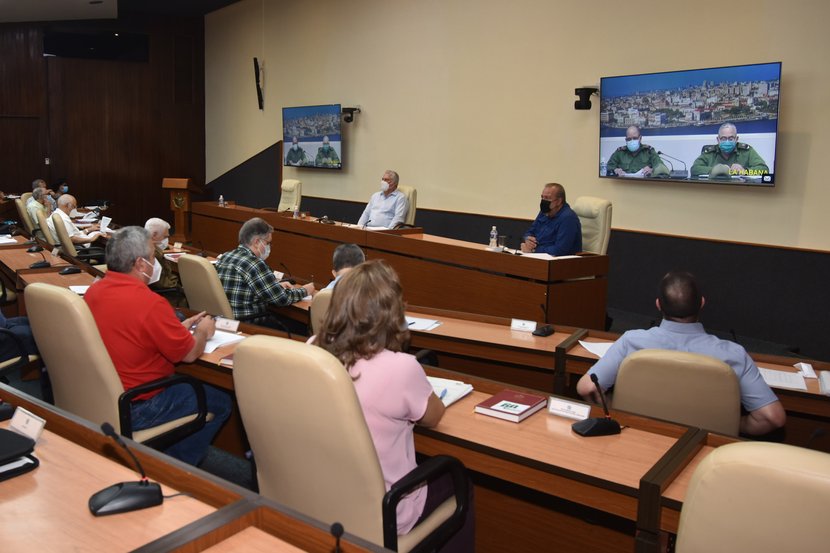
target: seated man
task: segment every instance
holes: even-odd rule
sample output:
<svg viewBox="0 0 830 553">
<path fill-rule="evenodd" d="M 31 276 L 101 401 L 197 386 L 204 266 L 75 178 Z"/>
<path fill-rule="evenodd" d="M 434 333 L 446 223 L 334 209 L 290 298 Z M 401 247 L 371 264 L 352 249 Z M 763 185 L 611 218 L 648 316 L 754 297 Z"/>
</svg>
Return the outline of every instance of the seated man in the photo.
<svg viewBox="0 0 830 553">
<path fill-rule="evenodd" d="M 329 136 L 324 136 L 322 146 L 318 148 L 317 154 L 315 160 L 315 166 L 320 167 L 340 167 L 341 162 L 335 149 L 330 144 Z"/>
<path fill-rule="evenodd" d="M 0 362 L 15 358 L 21 355 L 20 345 L 27 355 L 38 355 L 37 347 L 34 341 L 33 334 L 27 317 L 18 317 L 6 318 L 0 310 L 0 328 L 8 330 L 12 333 L 17 340 L 4 334 L 0 334 Z"/>
<path fill-rule="evenodd" d="M 57 207 L 56 199 L 59 194 L 56 194 L 52 189 L 48 189 L 45 180 L 40 178 L 36 178 L 32 183 L 32 189 L 33 191 L 41 187 L 46 193 L 46 199 L 49 210 L 50 213 L 56 209 Z"/>
<path fill-rule="evenodd" d="M 719 127 L 717 138 L 718 144 L 705 146 L 701 154 L 693 163 L 690 172 L 693 178 L 707 174 L 712 177 L 747 176 L 757 176 L 769 173 L 769 169 L 761 156 L 750 145 L 739 142 L 736 126 L 731 123 L 725 123 Z"/>
<path fill-rule="evenodd" d="M 152 242 L 154 243 L 154 256 L 162 268 L 161 275 L 157 283 L 150 288 L 161 289 L 177 288 L 180 284 L 178 272 L 174 269 L 172 261 L 165 259 L 163 252 L 169 247 L 169 234 L 170 224 L 159 218 L 151 218 L 146 221 L 144 228 L 150 233 Z"/>
<path fill-rule="evenodd" d="M 107 350 L 126 390 L 174 374 L 174 363 L 195 361 L 203 352 L 207 341 L 215 332 L 215 321 L 202 313 L 180 322 L 166 300 L 149 290 L 148 285 L 154 283 L 160 273 L 160 266 L 154 259 L 154 246 L 147 230 L 133 226 L 121 229 L 109 239 L 106 250 L 108 270 L 104 278 L 91 286 L 85 297 Z M 148 392 L 135 399 L 131 408 L 133 429 L 138 430 L 151 427 L 195 413 L 197 409 L 196 396 L 189 384 L 178 384 L 163 390 Z M 203 458 L 212 439 L 230 415 L 231 399 L 224 391 L 205 385 L 207 408 L 213 416 L 202 429 L 168 448 L 165 453 L 196 466 Z"/>
<path fill-rule="evenodd" d="M 642 143 L 641 131 L 638 125 L 632 125 L 627 128 L 625 138 L 625 145 L 618 148 L 611 156 L 607 165 L 608 174 L 620 176 L 631 175 L 641 175 L 647 177 L 652 175 L 659 176 L 669 176 L 669 171 L 652 146 Z"/>
<path fill-rule="evenodd" d="M 70 239 L 76 246 L 87 247 L 101 235 L 98 224 L 94 224 L 84 230 L 80 230 L 74 223 L 70 217 L 70 213 L 77 208 L 77 203 L 73 195 L 64 194 L 59 197 L 57 204 L 58 207 L 55 211 L 63 221 L 65 227 Z M 47 224 L 49 229 L 53 236 L 57 239 L 58 237 L 52 217 L 48 217 Z"/>
<path fill-rule="evenodd" d="M 284 306 L 297 302 L 315 291 L 313 283 L 294 288 L 287 282 L 280 283 L 265 261 L 270 256 L 273 227 L 261 218 L 252 218 L 242 225 L 239 234 L 239 247 L 222 255 L 216 264 L 216 269 L 236 319 L 250 319 L 254 317 L 267 315 L 267 308 L 269 304 Z"/>
<path fill-rule="evenodd" d="M 699 313 L 705 302 L 692 275 L 685 272 L 670 272 L 661 280 L 659 296 L 655 304 L 664 316 L 660 326 L 645 330 L 632 330 L 624 333 L 603 357 L 578 382 L 577 391 L 582 397 L 599 402 L 599 396 L 589 375 L 596 374 L 603 391 L 613 386 L 621 363 L 630 354 L 641 349 L 667 349 L 702 354 L 722 360 L 734 370 L 738 378 L 741 392 L 741 402 L 748 415 L 741 417 L 740 430 L 742 434 L 759 435 L 768 433 L 786 424 L 786 414 L 780 402 L 763 379 L 754 363 L 742 346 L 706 333 L 698 321 Z"/>
<path fill-rule="evenodd" d="M 360 226 L 368 226 L 394 228 L 405 221 L 409 208 L 409 203 L 405 195 L 398 190 L 399 175 L 394 171 L 388 170 L 384 172 L 380 186 L 380 191 L 373 194 L 357 223 Z"/>
<path fill-rule="evenodd" d="M 37 215 L 38 212 L 42 212 L 45 218 L 47 218 L 47 225 L 51 209 L 47 199 L 48 198 L 48 194 L 44 188 L 37 188 L 33 190 L 32 195 L 27 201 L 26 208 L 32 223 L 35 231 L 40 231 L 39 221 Z"/>
<path fill-rule="evenodd" d="M 571 255 L 582 251 L 582 232 L 579 218 L 566 202 L 566 194 L 563 186 L 557 183 L 549 183 L 543 186 L 540 204 L 540 212 L 527 232 L 521 245 L 521 251 L 527 253 L 544 253 L 554 256 Z"/>
<path fill-rule="evenodd" d="M 335 278 L 323 289 L 334 289 L 341 277 L 352 269 L 365 261 L 365 255 L 361 248 L 355 244 L 341 244 L 334 250 L 332 262 L 333 266 L 332 274 Z"/>
<path fill-rule="evenodd" d="M 285 165 L 299 166 L 307 164 L 308 161 L 305 150 L 299 145 L 298 137 L 294 136 L 292 139 L 292 145 L 285 157 Z"/>
</svg>

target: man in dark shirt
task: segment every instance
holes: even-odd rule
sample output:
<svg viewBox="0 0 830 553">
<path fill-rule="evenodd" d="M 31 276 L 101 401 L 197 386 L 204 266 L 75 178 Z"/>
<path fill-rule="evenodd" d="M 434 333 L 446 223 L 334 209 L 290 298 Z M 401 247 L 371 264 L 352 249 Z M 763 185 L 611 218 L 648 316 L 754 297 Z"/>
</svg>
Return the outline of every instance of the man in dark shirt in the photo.
<svg viewBox="0 0 830 553">
<path fill-rule="evenodd" d="M 556 183 L 549 183 L 544 186 L 541 196 L 540 212 L 527 232 L 521 245 L 521 251 L 527 253 L 544 253 L 556 256 L 571 255 L 582 251 L 582 237 L 581 224 L 577 215 L 566 202 L 566 195 L 563 185 Z"/>
</svg>

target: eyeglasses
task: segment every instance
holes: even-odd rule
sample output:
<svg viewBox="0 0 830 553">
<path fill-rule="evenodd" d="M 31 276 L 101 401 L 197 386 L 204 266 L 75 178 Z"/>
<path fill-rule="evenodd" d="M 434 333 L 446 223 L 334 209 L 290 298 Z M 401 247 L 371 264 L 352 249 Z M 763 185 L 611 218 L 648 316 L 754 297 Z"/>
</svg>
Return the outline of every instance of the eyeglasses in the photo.
<svg viewBox="0 0 830 553">
<path fill-rule="evenodd" d="M 718 139 L 719 142 L 724 142 L 728 141 L 730 142 L 734 142 L 737 140 L 737 136 L 719 136 Z"/>
</svg>

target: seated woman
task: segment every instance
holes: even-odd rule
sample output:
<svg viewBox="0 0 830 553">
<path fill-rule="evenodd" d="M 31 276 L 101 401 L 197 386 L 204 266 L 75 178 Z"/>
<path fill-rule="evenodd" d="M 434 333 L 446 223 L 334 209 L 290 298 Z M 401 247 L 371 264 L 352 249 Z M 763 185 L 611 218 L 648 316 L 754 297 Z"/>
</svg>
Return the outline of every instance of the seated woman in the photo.
<svg viewBox="0 0 830 553">
<path fill-rule="evenodd" d="M 387 488 L 416 467 L 413 427 L 415 423 L 429 427 L 437 425 L 444 413 L 444 405 L 434 393 L 423 369 L 414 356 L 407 353 L 409 337 L 400 282 L 394 270 L 381 260 L 372 260 L 359 265 L 341 278 L 335 290 L 329 309 L 314 343 L 330 352 L 342 362 L 350 374 L 378 455 Z M 397 509 L 398 535 L 406 534 L 453 493 L 450 477 L 443 477 L 413 491 L 400 502 Z M 473 551 L 474 517 L 471 509 L 464 527 L 441 551 Z"/>
</svg>

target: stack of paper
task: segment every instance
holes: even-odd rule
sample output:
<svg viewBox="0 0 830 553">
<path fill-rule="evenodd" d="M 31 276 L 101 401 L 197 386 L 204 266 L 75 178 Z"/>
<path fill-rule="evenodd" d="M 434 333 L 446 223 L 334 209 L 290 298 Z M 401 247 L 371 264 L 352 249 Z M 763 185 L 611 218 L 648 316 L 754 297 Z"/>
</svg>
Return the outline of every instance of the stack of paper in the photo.
<svg viewBox="0 0 830 553">
<path fill-rule="evenodd" d="M 762 377 L 767 384 L 772 387 L 785 388 L 789 389 L 807 391 L 807 386 L 803 376 L 799 373 L 771 369 L 758 367 Z"/>
<path fill-rule="evenodd" d="M 433 329 L 439 326 L 441 322 L 437 320 L 422 318 L 406 316 L 406 321 L 410 330 L 421 331 L 428 331 Z"/>
<path fill-rule="evenodd" d="M 600 358 L 604 356 L 614 343 L 615 342 L 587 342 L 580 339 L 579 344 L 588 351 L 593 354 Z"/>
<path fill-rule="evenodd" d="M 206 342 L 205 353 L 211 353 L 220 347 L 242 341 L 246 337 L 244 336 L 219 330 L 216 330 L 214 336 Z"/>
<path fill-rule="evenodd" d="M 434 393 L 439 397 L 445 406 L 449 406 L 473 391 L 473 385 L 459 381 L 428 376 L 427 378 L 433 388 Z"/>
</svg>

